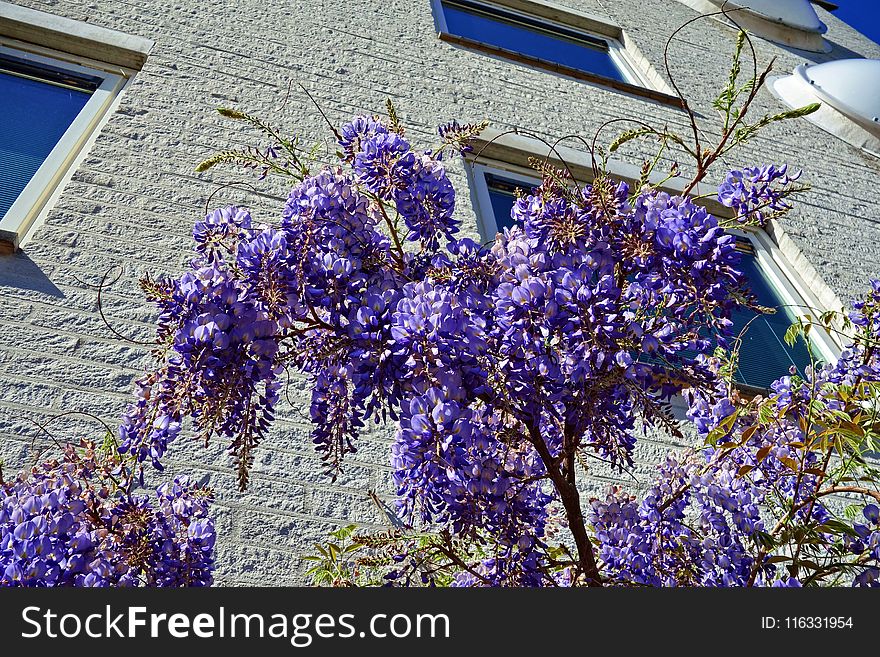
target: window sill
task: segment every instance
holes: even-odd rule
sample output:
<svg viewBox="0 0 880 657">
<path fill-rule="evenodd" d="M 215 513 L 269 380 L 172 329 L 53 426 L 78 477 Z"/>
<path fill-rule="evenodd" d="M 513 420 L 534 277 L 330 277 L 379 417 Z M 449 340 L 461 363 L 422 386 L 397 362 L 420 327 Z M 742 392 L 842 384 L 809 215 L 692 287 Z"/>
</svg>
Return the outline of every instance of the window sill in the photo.
<svg viewBox="0 0 880 657">
<path fill-rule="evenodd" d="M 103 62 L 114 66 L 140 70 L 154 45 L 153 41 L 142 37 L 128 34 L 5 2 L 0 2 L 0 36 L 38 45 L 42 47 Z"/>
</svg>

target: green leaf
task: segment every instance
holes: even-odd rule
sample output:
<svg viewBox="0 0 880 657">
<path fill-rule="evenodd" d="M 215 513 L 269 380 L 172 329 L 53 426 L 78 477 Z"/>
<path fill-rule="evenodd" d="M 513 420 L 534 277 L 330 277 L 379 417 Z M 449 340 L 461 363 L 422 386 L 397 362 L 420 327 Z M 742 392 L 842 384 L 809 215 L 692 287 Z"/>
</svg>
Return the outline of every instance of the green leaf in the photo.
<svg viewBox="0 0 880 657">
<path fill-rule="evenodd" d="M 861 514 L 862 509 L 862 505 L 858 504 L 851 504 L 846 507 L 843 512 L 844 516 L 849 520 L 853 520 Z"/>
<path fill-rule="evenodd" d="M 759 463 L 764 460 L 771 450 L 772 445 L 766 445 L 761 447 L 756 454 L 756 461 Z"/>
<path fill-rule="evenodd" d="M 737 89 L 737 81 L 740 71 L 740 59 L 745 40 L 746 35 L 744 31 L 740 30 L 737 36 L 736 44 L 728 77 L 727 83 L 713 102 L 713 106 L 721 112 L 725 114 L 725 127 L 727 127 L 729 121 L 731 109 L 738 95 L 750 86 L 747 85 L 741 89 Z"/>
<path fill-rule="evenodd" d="M 828 519 L 816 529 L 822 533 L 843 534 L 857 536 L 855 530 L 850 526 L 845 523 L 835 519 Z"/>
<path fill-rule="evenodd" d="M 736 144 L 742 143 L 747 141 L 765 127 L 776 122 L 798 118 L 808 115 L 818 110 L 821 105 L 817 102 L 800 108 L 789 110 L 776 114 L 763 116 L 759 121 L 754 124 L 744 126 L 738 129 L 734 135 L 733 143 Z"/>
<path fill-rule="evenodd" d="M 776 540 L 769 532 L 763 531 L 757 531 L 753 537 L 753 540 L 760 546 L 766 550 L 772 550 L 776 545 Z"/>
<path fill-rule="evenodd" d="M 718 426 L 709 433 L 706 440 L 710 445 L 714 446 L 731 431 L 738 417 L 738 413 L 735 412 L 726 417 L 720 422 Z"/>
<path fill-rule="evenodd" d="M 789 347 L 793 347 L 796 343 L 797 339 L 801 332 L 801 328 L 800 324 L 796 323 L 789 326 L 784 335 L 784 341 Z"/>
<path fill-rule="evenodd" d="M 785 562 L 787 561 L 791 561 L 790 557 L 783 555 L 775 555 L 768 558 L 766 562 L 772 564 Z"/>
<path fill-rule="evenodd" d="M 774 416 L 774 408 L 769 404 L 762 404 L 758 409 L 758 415 L 759 421 L 762 425 L 766 425 L 770 423 Z"/>
<path fill-rule="evenodd" d="M 865 430 L 860 426 L 848 420 L 840 422 L 840 429 L 845 435 L 857 437 L 859 440 L 865 436 Z"/>
<path fill-rule="evenodd" d="M 329 533 L 331 536 L 339 540 L 344 540 L 350 537 L 357 529 L 357 525 L 351 524 L 346 526 L 339 528 Z"/>
<path fill-rule="evenodd" d="M 780 457 L 777 459 L 792 471 L 796 473 L 799 469 L 799 465 L 796 460 L 789 457 Z"/>
</svg>

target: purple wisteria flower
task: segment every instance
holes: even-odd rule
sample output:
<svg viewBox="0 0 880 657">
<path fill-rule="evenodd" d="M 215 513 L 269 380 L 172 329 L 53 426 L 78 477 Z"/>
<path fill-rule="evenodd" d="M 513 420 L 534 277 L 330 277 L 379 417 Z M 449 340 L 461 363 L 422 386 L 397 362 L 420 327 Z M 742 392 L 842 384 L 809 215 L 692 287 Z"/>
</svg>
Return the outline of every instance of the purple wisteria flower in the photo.
<svg viewBox="0 0 880 657">
<path fill-rule="evenodd" d="M 538 585 L 546 546 L 543 535 L 551 500 L 546 461 L 580 449 L 595 453 L 619 469 L 631 464 L 638 412 L 662 402 L 686 385 L 707 381 L 714 375 L 698 356 L 715 347 L 706 330 L 727 335 L 733 292 L 743 284 L 732 242 L 711 215 L 688 200 L 648 190 L 631 198 L 627 185 L 604 178 L 575 191 L 549 176 L 535 192 L 518 200 L 512 214 L 517 224 L 488 249 L 456 236 L 455 193 L 441 158 L 444 147 L 464 145 L 480 128 L 479 124 L 441 126 L 444 146 L 434 152 L 414 150 L 399 128 L 358 116 L 339 130 L 340 164 L 305 178 L 290 193 L 278 227 L 258 227 L 239 207 L 215 211 L 196 226 L 192 269 L 176 280 L 163 280 L 148 287 L 161 312 L 159 335 L 163 366 L 139 380 L 140 395 L 122 421 L 122 450 L 158 467 L 188 416 L 205 439 L 217 434 L 229 439 L 244 487 L 253 450 L 273 419 L 284 368 L 295 367 L 312 379 L 313 442 L 334 473 L 345 455 L 356 451 L 358 434 L 367 421 L 392 418 L 398 425 L 391 461 L 403 515 L 465 535 L 477 528 L 497 536 L 497 550 L 480 566 L 487 582 Z"/>
<path fill-rule="evenodd" d="M 849 568 L 851 583 L 856 586 L 880 586 L 880 512 L 874 503 L 863 506 L 860 520 L 841 523 L 824 503 L 826 480 L 822 443 L 808 430 L 827 421 L 815 417 L 816 408 L 828 409 L 832 418 L 855 412 L 849 402 L 851 392 L 861 386 L 868 392 L 880 384 L 880 362 L 873 354 L 872 341 L 858 342 L 843 352 L 837 362 L 808 370 L 805 379 L 789 375 L 775 382 L 763 407 L 779 414 L 761 419 L 736 408 L 720 379 L 717 389 L 688 390 L 689 418 L 708 447 L 668 459 L 652 489 L 640 501 L 614 488 L 604 500 L 593 499 L 590 518 L 599 546 L 599 555 L 610 582 L 623 585 L 684 586 L 800 586 L 812 574 L 808 569 L 796 577 L 780 566 L 790 562 L 783 552 L 774 556 L 769 532 L 776 523 L 793 520 L 802 528 L 826 528 L 826 540 L 815 559 L 857 556 Z M 851 318 L 855 325 L 880 330 L 880 323 L 873 310 L 880 299 L 880 287 L 874 283 L 866 299 L 855 303 Z M 830 534 L 833 527 L 843 527 L 841 537 L 835 540 Z"/>
<path fill-rule="evenodd" d="M 800 171 L 789 175 L 787 166 L 765 165 L 760 167 L 746 168 L 729 172 L 718 189 L 718 199 L 721 204 L 734 210 L 738 222 L 762 225 L 771 214 L 788 211 L 792 207 L 785 199 L 791 193 L 792 185 L 801 175 Z"/>
<path fill-rule="evenodd" d="M 213 580 L 215 529 L 207 511 L 213 498 L 210 491 L 194 485 L 187 478 L 176 478 L 158 488 L 153 499 L 114 489 L 112 473 L 119 474 L 119 461 L 101 456 L 90 443 L 84 443 L 77 449 L 68 445 L 61 460 L 51 460 L 0 486 L 0 586 L 150 586 L 159 587 L 210 586 Z"/>
</svg>

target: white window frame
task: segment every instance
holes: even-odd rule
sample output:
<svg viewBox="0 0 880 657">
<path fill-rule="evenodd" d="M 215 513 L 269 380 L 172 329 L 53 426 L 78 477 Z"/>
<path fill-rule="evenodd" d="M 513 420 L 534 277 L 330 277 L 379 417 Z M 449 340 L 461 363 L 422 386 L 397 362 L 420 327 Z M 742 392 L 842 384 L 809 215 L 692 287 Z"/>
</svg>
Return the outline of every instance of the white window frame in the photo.
<svg viewBox="0 0 880 657">
<path fill-rule="evenodd" d="M 134 75 L 134 70 L 117 67 L 113 67 L 113 72 L 86 58 L 53 51 L 8 39 L 0 39 L 0 53 L 25 60 L 37 66 L 46 65 L 67 70 L 71 73 L 101 78 L 102 82 L 92 95 L 6 213 L 0 220 L 0 238 L 18 248 L 23 237 L 34 224 L 52 197 L 66 181 L 65 176 L 72 171 L 73 164 L 91 138 L 97 133 L 99 126 L 123 88 Z"/>
<path fill-rule="evenodd" d="M 761 230 L 729 230 L 732 234 L 748 239 L 754 248 L 757 264 L 784 304 L 789 307 L 793 315 L 802 318 L 808 313 L 815 320 L 826 309 L 809 289 L 781 251 L 766 232 Z M 483 164 L 467 162 L 466 169 L 476 213 L 477 228 L 483 241 L 492 241 L 497 232 L 497 222 L 493 211 L 486 178 L 486 173 L 512 180 L 523 182 L 523 189 L 527 191 L 535 186 L 539 181 L 536 177 L 502 168 L 503 163 Z M 812 344 L 817 352 L 816 357 L 828 363 L 836 362 L 842 349 L 825 330 L 814 328 L 810 333 Z"/>
<path fill-rule="evenodd" d="M 581 33 L 586 37 L 602 40 L 607 44 L 609 57 L 627 84 L 655 91 L 666 92 L 652 84 L 633 61 L 627 55 L 625 46 L 616 38 L 550 19 L 532 13 L 524 12 L 500 2 L 495 2 L 484 0 L 470 0 L 490 8 L 496 7 L 512 14 L 545 23 L 550 30 L 556 27 Z M 436 29 L 443 34 L 451 34 L 448 29 L 442 5 L 442 0 L 431 0 Z M 503 58 L 503 49 L 499 49 L 498 57 Z M 541 67 L 542 72 L 548 70 Z"/>
<path fill-rule="evenodd" d="M 647 88 L 657 90 L 649 81 L 628 58 L 625 48 L 621 42 L 616 39 L 608 37 L 601 37 L 607 42 L 609 50 L 609 54 L 612 60 L 630 84 Z"/>
</svg>

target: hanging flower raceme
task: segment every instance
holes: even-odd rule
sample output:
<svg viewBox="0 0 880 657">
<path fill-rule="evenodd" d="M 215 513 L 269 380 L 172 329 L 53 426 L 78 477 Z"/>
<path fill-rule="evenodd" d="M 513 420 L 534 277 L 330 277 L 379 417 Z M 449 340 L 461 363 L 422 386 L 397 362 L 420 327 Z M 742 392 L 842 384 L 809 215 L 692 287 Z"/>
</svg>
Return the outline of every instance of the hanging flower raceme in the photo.
<svg viewBox="0 0 880 657">
<path fill-rule="evenodd" d="M 845 578 L 833 581 L 861 586 L 880 586 L 880 528 L 873 490 L 865 488 L 861 500 L 848 500 L 858 515 L 839 515 L 826 503 L 835 492 L 859 493 L 857 470 L 829 466 L 831 453 L 845 453 L 859 467 L 863 445 L 840 442 L 843 431 L 864 438 L 863 424 L 870 419 L 880 385 L 880 362 L 874 353 L 880 285 L 872 281 L 872 291 L 855 305 L 849 320 L 863 331 L 834 364 L 808 369 L 805 378 L 786 376 L 773 383 L 769 396 L 753 407 L 734 404 L 721 380 L 717 389 L 689 390 L 689 416 L 707 447 L 667 460 L 656 483 L 641 502 L 614 489 L 604 500 L 593 500 L 590 518 L 609 582 L 624 585 L 685 586 L 796 586 L 841 576 L 836 567 L 844 563 Z M 796 522 L 800 535 L 793 548 L 787 527 Z M 718 361 L 706 361 L 716 370 Z"/>
<path fill-rule="evenodd" d="M 159 487 L 153 496 L 135 495 L 117 488 L 115 483 L 123 468 L 118 457 L 104 455 L 90 443 L 84 442 L 77 448 L 68 445 L 61 459 L 51 460 L 20 475 L 13 481 L 0 484 L 0 586 L 152 586 L 159 587 L 210 586 L 213 578 L 215 530 L 207 510 L 212 500 L 211 491 L 194 485 L 187 478 L 177 478 Z"/>
<path fill-rule="evenodd" d="M 723 205 L 734 210 L 737 222 L 755 225 L 764 225 L 768 218 L 787 211 L 792 207 L 785 199 L 794 191 L 801 190 L 794 185 L 801 175 L 799 171 L 789 176 L 787 166 L 765 165 L 760 167 L 750 167 L 729 172 L 718 189 L 718 200 Z"/>
<path fill-rule="evenodd" d="M 250 216 L 234 207 L 213 213 L 196 226 L 196 254 L 190 271 L 177 280 L 143 281 L 149 298 L 160 307 L 158 351 L 164 360 L 163 366 L 138 381 L 139 398 L 127 411 L 120 426 L 121 452 L 134 454 L 140 463 L 149 459 L 158 469 L 169 443 L 177 437 L 183 419 L 189 415 L 205 440 L 214 434 L 228 437 L 243 478 L 250 464 L 252 450 L 272 421 L 280 387 L 277 336 L 279 326 L 290 322 L 290 282 L 287 276 L 290 260 L 284 236 L 250 229 Z"/>
</svg>

